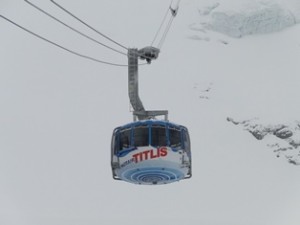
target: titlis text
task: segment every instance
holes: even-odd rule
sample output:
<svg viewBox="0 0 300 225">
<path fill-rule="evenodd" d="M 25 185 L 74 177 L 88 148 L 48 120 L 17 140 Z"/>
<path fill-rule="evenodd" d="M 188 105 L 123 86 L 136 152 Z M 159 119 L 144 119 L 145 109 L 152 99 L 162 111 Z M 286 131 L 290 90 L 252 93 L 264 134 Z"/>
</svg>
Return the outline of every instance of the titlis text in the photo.
<svg viewBox="0 0 300 225">
<path fill-rule="evenodd" d="M 146 160 L 158 158 L 167 156 L 168 152 L 167 148 L 165 147 L 160 147 L 156 149 L 154 149 L 146 150 L 142 152 L 137 153 L 132 156 L 133 157 L 133 161 L 136 163 Z"/>
</svg>

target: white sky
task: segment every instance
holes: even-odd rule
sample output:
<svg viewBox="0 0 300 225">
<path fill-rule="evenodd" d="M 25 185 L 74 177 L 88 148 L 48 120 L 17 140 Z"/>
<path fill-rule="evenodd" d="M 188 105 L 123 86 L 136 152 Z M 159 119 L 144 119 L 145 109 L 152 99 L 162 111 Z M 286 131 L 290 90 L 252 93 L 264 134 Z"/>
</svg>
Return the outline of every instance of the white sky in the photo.
<svg viewBox="0 0 300 225">
<path fill-rule="evenodd" d="M 162 186 L 139 186 L 113 180 L 111 176 L 110 159 L 110 137 L 113 129 L 132 120 L 127 93 L 127 69 L 107 66 L 82 59 L 49 45 L 22 31 L 1 19 L 0 84 L 0 225 L 50 225 L 142 224 L 149 225 L 154 223 L 223 225 L 299 225 L 300 191 L 299 168 L 289 164 L 283 159 L 278 159 L 265 145 L 226 121 L 227 115 L 245 118 L 258 116 L 270 120 L 296 120 L 299 113 L 298 101 L 300 44 L 299 40 L 300 26 L 295 26 L 279 33 L 235 39 L 209 32 L 210 41 L 196 41 L 188 38 L 196 32 L 188 30 L 188 25 L 197 22 L 195 1 L 182 1 L 180 10 L 158 60 L 151 65 L 140 68 L 140 91 L 145 107 L 149 109 L 168 109 L 171 121 L 187 126 L 191 132 L 193 161 L 193 179 Z M 60 0 L 59 2 L 98 29 L 129 47 L 143 47 L 150 44 L 170 1 L 159 0 L 145 1 L 136 0 L 116 1 L 102 0 L 82 1 Z M 68 47 L 104 60 L 126 63 L 126 57 L 111 53 L 79 37 L 27 5 L 24 1 L 2 0 L 0 4 L 0 13 L 27 27 Z M 48 1 L 32 1 L 80 28 L 79 24 L 70 19 Z M 209 86 L 213 87 L 206 100 L 200 99 L 201 90 Z M 229 46 L 221 44 L 219 38 L 229 42 Z"/>
</svg>

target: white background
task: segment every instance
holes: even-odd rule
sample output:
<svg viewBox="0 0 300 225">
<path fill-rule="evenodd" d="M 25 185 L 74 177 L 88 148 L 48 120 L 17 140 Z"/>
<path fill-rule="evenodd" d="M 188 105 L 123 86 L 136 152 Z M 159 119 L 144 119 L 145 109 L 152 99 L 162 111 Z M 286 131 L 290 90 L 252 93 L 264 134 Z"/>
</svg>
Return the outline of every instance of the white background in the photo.
<svg viewBox="0 0 300 225">
<path fill-rule="evenodd" d="M 238 225 L 298 225 L 300 221 L 300 172 L 298 167 L 290 164 L 283 158 L 278 158 L 265 145 L 226 121 L 227 116 L 244 119 L 258 117 L 269 122 L 298 120 L 300 109 L 298 105 L 299 88 L 300 26 L 294 26 L 277 33 L 249 36 L 238 40 L 212 32 L 202 34 L 209 39 L 202 41 L 191 38 L 197 31 L 189 29 L 189 25 L 201 22 L 197 15 L 201 1 L 181 1 L 181 7 L 163 47 L 159 58 L 149 66 L 140 66 L 140 94 L 146 109 L 168 109 L 171 121 L 187 126 L 190 132 L 192 144 L 193 170 L 192 179 L 161 186 L 140 186 L 112 180 L 110 164 L 110 141 L 113 128 L 132 121 L 127 92 L 127 68 L 112 67 L 79 58 L 48 44 L 0 19 L 1 34 L 0 69 L 0 225 L 50 225 L 142 224 L 149 225 L 155 223 L 175 224 Z M 153 0 L 149 1 L 131 0 L 121 1 L 97 0 L 85 1 L 60 0 L 59 3 L 107 35 L 127 46 L 141 48 L 150 44 L 168 6 L 170 1 Z M 0 13 L 36 32 L 71 49 L 108 61 L 126 64 L 127 58 L 109 51 L 79 36 L 32 8 L 22 0 L 1 0 Z M 47 0 L 33 2 L 96 38 L 103 40 L 55 7 Z"/>
</svg>

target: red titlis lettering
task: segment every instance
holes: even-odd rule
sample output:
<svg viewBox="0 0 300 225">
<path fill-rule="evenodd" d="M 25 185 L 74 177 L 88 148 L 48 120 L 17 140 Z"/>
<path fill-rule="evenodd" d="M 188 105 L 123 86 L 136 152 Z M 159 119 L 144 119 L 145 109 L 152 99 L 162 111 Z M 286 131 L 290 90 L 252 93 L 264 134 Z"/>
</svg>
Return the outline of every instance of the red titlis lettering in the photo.
<svg viewBox="0 0 300 225">
<path fill-rule="evenodd" d="M 134 162 L 138 163 L 138 162 L 142 161 L 156 158 L 163 157 L 167 156 L 168 152 L 166 147 L 160 147 L 156 149 L 147 150 L 139 153 L 134 154 L 133 156 Z"/>
</svg>

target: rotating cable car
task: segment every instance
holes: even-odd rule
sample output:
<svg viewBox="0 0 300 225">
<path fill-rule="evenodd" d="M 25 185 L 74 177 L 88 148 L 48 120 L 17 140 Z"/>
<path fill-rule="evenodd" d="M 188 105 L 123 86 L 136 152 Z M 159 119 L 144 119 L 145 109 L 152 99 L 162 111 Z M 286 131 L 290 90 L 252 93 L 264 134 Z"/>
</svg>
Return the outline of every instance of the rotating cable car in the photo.
<svg viewBox="0 0 300 225">
<path fill-rule="evenodd" d="M 152 59 L 156 59 L 160 50 L 151 46 L 140 50 L 134 49 L 129 49 L 128 54 L 128 89 L 130 101 L 133 108 L 134 121 L 125 125 L 115 128 L 112 135 L 111 152 L 111 157 L 112 175 L 115 180 L 122 180 L 131 183 L 148 185 L 167 184 L 184 179 L 191 178 L 192 174 L 191 163 L 191 153 L 190 140 L 188 130 L 185 126 L 175 124 L 168 121 L 168 111 L 164 110 L 150 111 L 146 111 L 138 95 L 138 58 L 145 59 L 150 63 Z M 165 116 L 164 120 L 158 120 L 154 118 L 157 116 Z"/>
<path fill-rule="evenodd" d="M 151 45 L 140 50 L 134 49 L 128 49 L 128 82 L 129 98 L 134 111 L 134 122 L 115 128 L 112 135 L 111 154 L 111 165 L 113 178 L 136 184 L 165 184 L 192 177 L 190 140 L 188 131 L 186 127 L 169 122 L 167 118 L 168 111 L 164 110 L 160 111 L 146 111 L 138 95 L 138 58 L 145 60 L 149 63 L 158 57 L 160 50 L 152 46 L 158 36 L 159 32 L 166 21 L 166 15 Z M 77 56 L 101 63 L 116 66 L 123 66 L 125 65 L 103 61 L 77 52 L 69 49 L 37 34 L 1 15 L 1 18 L 40 39 Z M 90 37 L 68 25 L 32 3 L 26 0 L 28 4 L 49 16 L 53 19 L 81 35 L 109 49 L 122 54 L 125 54 Z M 174 8 L 170 4 L 171 17 L 167 23 L 165 29 L 159 42 L 161 48 L 172 22 L 178 11 L 179 0 Z M 50 1 L 71 16 L 105 38 L 126 49 L 127 48 L 101 33 L 52 0 Z M 165 116 L 165 120 L 156 120 L 155 116 Z"/>
<path fill-rule="evenodd" d="M 188 131 L 186 127 L 165 121 L 155 120 L 143 120 L 141 121 L 133 122 L 126 125 L 115 128 L 112 139 L 112 157 L 113 179 L 122 180 L 133 183 L 140 184 L 165 184 L 191 177 L 191 160 L 190 141 Z"/>
</svg>

